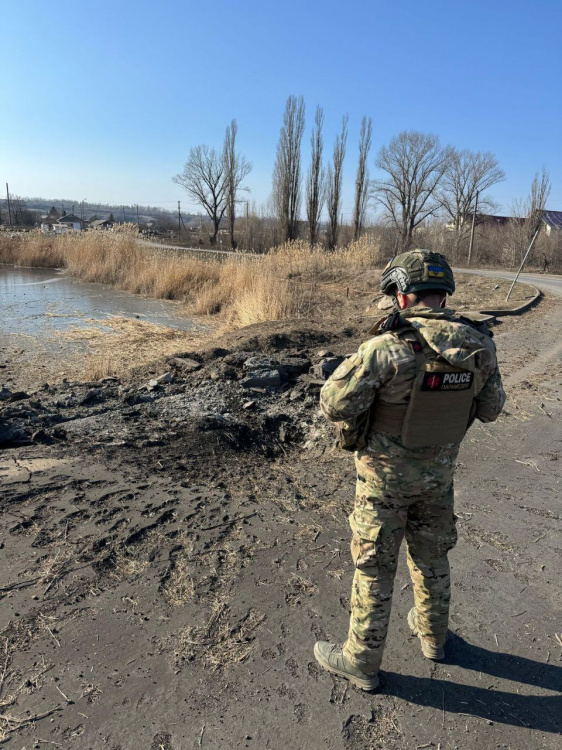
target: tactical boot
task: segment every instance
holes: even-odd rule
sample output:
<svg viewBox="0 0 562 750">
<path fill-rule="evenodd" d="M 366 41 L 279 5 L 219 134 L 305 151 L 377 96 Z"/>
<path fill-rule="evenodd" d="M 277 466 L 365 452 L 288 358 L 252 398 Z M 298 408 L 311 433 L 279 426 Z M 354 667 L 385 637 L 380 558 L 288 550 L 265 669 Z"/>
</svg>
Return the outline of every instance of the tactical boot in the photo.
<svg viewBox="0 0 562 750">
<path fill-rule="evenodd" d="M 423 655 L 427 658 L 433 660 L 441 660 L 445 658 L 444 645 L 438 646 L 431 642 L 431 640 L 421 635 L 417 626 L 417 615 L 416 608 L 414 607 L 408 612 L 408 624 L 413 635 L 417 635 L 420 641 Z"/>
<path fill-rule="evenodd" d="M 344 656 L 341 645 L 336 645 L 322 641 L 317 641 L 314 647 L 314 654 L 317 661 L 324 669 L 330 672 L 346 679 L 356 686 L 365 691 L 374 691 L 379 685 L 378 673 L 371 674 L 367 674 L 353 664 Z"/>
</svg>

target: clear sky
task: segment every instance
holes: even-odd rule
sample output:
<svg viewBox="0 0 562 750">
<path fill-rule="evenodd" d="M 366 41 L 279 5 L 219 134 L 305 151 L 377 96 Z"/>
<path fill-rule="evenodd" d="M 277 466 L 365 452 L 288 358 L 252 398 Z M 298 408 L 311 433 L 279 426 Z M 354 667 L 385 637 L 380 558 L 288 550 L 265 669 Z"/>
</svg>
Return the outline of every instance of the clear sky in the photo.
<svg viewBox="0 0 562 750">
<path fill-rule="evenodd" d="M 348 153 L 344 170 L 344 214 L 350 216 L 361 116 L 373 116 L 372 164 L 376 150 L 404 128 L 433 132 L 455 147 L 494 152 L 508 177 L 491 192 L 507 213 L 512 201 L 527 195 L 535 171 L 548 167 L 553 185 L 549 208 L 562 211 L 562 2 L 558 0 L 346 0 L 261 0 L 119 0 L 76 3 L 30 0 L 1 3 L 0 62 L 2 73 L 0 115 L 0 186 L 8 180 L 12 194 L 170 207 L 180 198 L 186 211 L 191 207 L 184 191 L 170 180 L 181 169 L 190 147 L 202 143 L 220 146 L 229 120 L 238 119 L 240 149 L 255 166 L 247 180 L 251 199 L 263 204 L 270 196 L 272 167 L 286 98 L 289 94 L 304 95 L 307 108 L 307 128 L 302 156 L 307 164 L 309 131 L 317 103 L 324 107 L 326 152 L 330 152 L 344 112 L 349 114 Z"/>
</svg>

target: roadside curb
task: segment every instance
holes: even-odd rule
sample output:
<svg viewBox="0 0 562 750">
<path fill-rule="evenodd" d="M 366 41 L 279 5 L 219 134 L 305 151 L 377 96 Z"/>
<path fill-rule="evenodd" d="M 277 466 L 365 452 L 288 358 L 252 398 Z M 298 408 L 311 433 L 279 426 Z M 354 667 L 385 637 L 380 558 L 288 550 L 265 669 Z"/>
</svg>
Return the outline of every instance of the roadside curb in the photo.
<svg viewBox="0 0 562 750">
<path fill-rule="evenodd" d="M 540 301 L 544 293 L 537 288 L 525 282 L 521 282 L 532 288 L 535 292 L 534 298 L 530 300 L 517 308 L 509 310 L 481 310 L 479 313 L 496 317 L 514 316 L 519 315 L 527 311 Z"/>
</svg>

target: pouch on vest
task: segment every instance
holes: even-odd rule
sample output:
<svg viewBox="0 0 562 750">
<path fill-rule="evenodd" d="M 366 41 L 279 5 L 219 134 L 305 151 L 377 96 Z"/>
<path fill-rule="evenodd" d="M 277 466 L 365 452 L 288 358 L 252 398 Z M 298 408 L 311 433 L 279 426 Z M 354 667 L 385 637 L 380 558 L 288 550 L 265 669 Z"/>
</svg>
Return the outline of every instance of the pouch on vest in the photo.
<svg viewBox="0 0 562 750">
<path fill-rule="evenodd" d="M 451 365 L 438 355 L 434 358 L 427 358 L 424 352 L 415 352 L 418 371 L 414 382 L 402 425 L 401 440 L 406 448 L 420 448 L 461 442 L 465 435 L 469 424 L 475 389 L 474 373 Z"/>
</svg>

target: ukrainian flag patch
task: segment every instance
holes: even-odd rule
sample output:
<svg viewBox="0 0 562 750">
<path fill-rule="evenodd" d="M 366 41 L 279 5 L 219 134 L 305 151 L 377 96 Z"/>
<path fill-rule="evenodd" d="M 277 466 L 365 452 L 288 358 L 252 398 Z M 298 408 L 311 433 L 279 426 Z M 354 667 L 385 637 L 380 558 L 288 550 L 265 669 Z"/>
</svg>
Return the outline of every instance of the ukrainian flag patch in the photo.
<svg viewBox="0 0 562 750">
<path fill-rule="evenodd" d="M 434 278 L 443 278 L 445 275 L 445 269 L 441 266 L 428 266 L 428 276 Z"/>
</svg>

